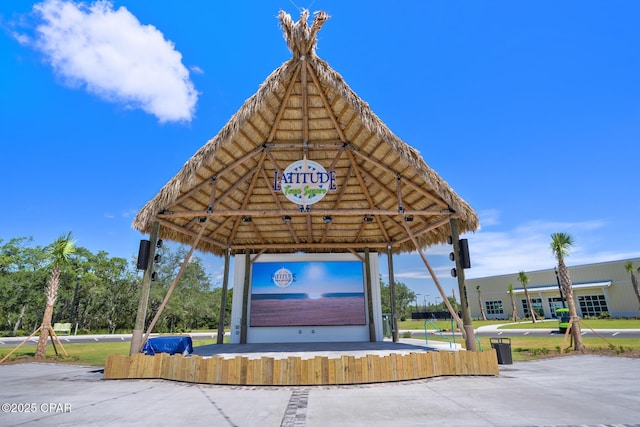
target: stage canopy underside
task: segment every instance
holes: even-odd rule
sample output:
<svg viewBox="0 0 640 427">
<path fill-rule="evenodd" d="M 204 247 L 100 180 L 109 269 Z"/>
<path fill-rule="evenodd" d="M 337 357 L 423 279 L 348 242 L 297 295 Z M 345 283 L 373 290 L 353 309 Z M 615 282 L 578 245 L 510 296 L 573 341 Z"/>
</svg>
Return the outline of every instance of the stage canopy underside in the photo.
<svg viewBox="0 0 640 427">
<path fill-rule="evenodd" d="M 307 25 L 308 14 L 305 10 L 297 23 L 282 11 L 279 16 L 284 35 L 293 57 L 275 70 L 220 131 L 217 135 L 207 142 L 136 216 L 132 227 L 148 234 L 154 221 L 160 224 L 159 237 L 191 245 L 196 241 L 196 249 L 221 255 L 228 251 L 233 254 L 249 250 L 254 253 L 321 252 L 355 252 L 367 249 L 400 253 L 446 241 L 451 232 L 450 219 L 457 218 L 460 233 L 477 230 L 479 224 L 476 213 L 451 187 L 428 166 L 417 150 L 398 138 L 347 85 L 341 76 L 315 54 L 316 34 L 328 17 L 325 12 L 317 12 L 311 27 Z M 291 163 L 305 159 L 317 163 L 335 176 L 335 190 L 328 190 L 322 200 L 307 206 L 290 202 L 276 182 Z"/>
</svg>

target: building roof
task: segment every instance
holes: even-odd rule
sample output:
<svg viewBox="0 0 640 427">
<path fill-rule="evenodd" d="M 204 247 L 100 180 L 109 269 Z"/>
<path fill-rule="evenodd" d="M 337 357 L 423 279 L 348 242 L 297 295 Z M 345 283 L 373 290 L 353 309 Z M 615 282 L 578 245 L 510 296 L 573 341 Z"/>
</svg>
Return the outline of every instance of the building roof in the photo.
<svg viewBox="0 0 640 427">
<path fill-rule="evenodd" d="M 599 288 L 608 287 L 612 285 L 612 281 L 603 281 L 583 283 L 576 284 L 572 284 L 572 289 L 578 289 Z M 534 287 L 527 287 L 528 292 L 532 293 L 537 292 L 560 291 L 558 285 L 549 285 Z M 513 292 L 517 294 L 520 293 L 524 293 L 524 288 L 514 288 Z"/>
<path fill-rule="evenodd" d="M 147 234 L 153 222 L 159 221 L 160 237 L 189 244 L 200 234 L 197 249 L 221 255 L 228 249 L 235 253 L 248 249 L 263 252 L 345 252 L 365 249 L 386 250 L 388 244 L 394 253 L 404 252 L 446 241 L 450 233 L 449 218 L 457 217 L 460 233 L 475 231 L 479 225 L 476 213 L 424 160 L 418 151 L 397 137 L 350 88 L 339 74 L 315 54 L 316 34 L 329 17 L 325 12 L 316 12 L 311 27 L 307 22 L 310 13 L 303 11 L 297 23 L 281 10 L 279 17 L 286 43 L 294 56 L 274 71 L 219 132 L 193 155 L 182 168 L 136 216 L 132 227 Z M 327 190 L 323 199 L 314 203 L 293 203 L 281 192 L 282 174 L 290 164 L 300 160 L 319 163 L 335 180 L 335 190 Z"/>
</svg>

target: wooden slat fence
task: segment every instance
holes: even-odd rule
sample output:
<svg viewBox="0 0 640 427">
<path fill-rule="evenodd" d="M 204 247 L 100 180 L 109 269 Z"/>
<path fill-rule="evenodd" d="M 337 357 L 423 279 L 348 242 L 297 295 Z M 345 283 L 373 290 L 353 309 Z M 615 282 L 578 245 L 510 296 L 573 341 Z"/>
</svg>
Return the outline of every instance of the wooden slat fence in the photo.
<svg viewBox="0 0 640 427">
<path fill-rule="evenodd" d="M 455 376 L 498 375 L 498 367 L 496 354 L 493 349 L 481 352 L 422 352 L 406 354 L 391 354 L 386 356 L 368 355 L 364 357 L 344 356 L 338 358 L 316 357 L 309 359 L 294 357 L 279 359 L 268 357 L 253 359 L 241 356 L 229 359 L 218 356 L 207 358 L 196 356 L 188 356 L 161 354 L 153 356 L 138 354 L 132 356 L 118 355 L 107 356 L 104 372 L 104 379 L 164 379 L 185 382 L 230 385 L 329 385 L 374 383 L 420 379 L 441 376 Z"/>
</svg>

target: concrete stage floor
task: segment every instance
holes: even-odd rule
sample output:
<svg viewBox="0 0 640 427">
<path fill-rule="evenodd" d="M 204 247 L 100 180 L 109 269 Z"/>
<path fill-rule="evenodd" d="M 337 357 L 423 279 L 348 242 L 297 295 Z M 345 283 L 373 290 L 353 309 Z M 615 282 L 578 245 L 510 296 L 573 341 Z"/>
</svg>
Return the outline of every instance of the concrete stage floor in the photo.
<svg viewBox="0 0 640 427">
<path fill-rule="evenodd" d="M 303 359 L 309 359 L 319 356 L 331 358 L 338 358 L 344 355 L 358 357 L 364 357 L 368 355 L 386 356 L 392 353 L 399 354 L 405 354 L 428 351 L 460 351 L 460 343 L 453 343 L 431 340 L 427 343 L 424 339 L 402 339 L 397 344 L 391 341 L 371 342 L 340 342 L 318 343 L 263 343 L 210 345 L 194 346 L 193 354 L 205 357 L 218 356 L 225 358 L 233 358 L 237 356 L 243 356 L 251 359 L 263 357 L 271 357 L 275 359 L 283 359 L 289 357 L 299 357 Z"/>
</svg>

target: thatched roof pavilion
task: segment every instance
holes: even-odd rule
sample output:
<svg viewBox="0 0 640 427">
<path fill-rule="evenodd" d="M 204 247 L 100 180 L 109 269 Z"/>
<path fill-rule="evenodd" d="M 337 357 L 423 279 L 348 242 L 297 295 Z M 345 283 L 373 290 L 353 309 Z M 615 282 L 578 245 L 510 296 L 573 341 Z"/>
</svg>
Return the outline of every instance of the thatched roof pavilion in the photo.
<svg viewBox="0 0 640 427">
<path fill-rule="evenodd" d="M 440 176 L 425 163 L 419 152 L 396 136 L 351 89 L 340 75 L 315 54 L 316 35 L 329 16 L 323 12 L 316 12 L 311 28 L 307 22 L 310 14 L 305 10 L 297 22 L 281 10 L 279 17 L 285 39 L 294 56 L 274 71 L 219 132 L 191 157 L 183 167 L 136 216 L 132 227 L 147 234 L 155 221 L 160 224 L 159 237 L 188 244 L 196 243 L 196 249 L 221 255 L 228 251 L 238 253 L 248 249 L 254 252 L 353 252 L 365 249 L 386 251 L 390 247 L 393 253 L 406 252 L 445 241 L 450 234 L 450 218 L 456 218 L 461 233 L 476 230 L 479 224 L 476 213 Z M 288 200 L 274 183 L 274 177 L 280 177 L 289 164 L 305 158 L 335 172 L 335 190 L 327 192 L 323 199 L 313 204 L 298 205 Z"/>
</svg>

